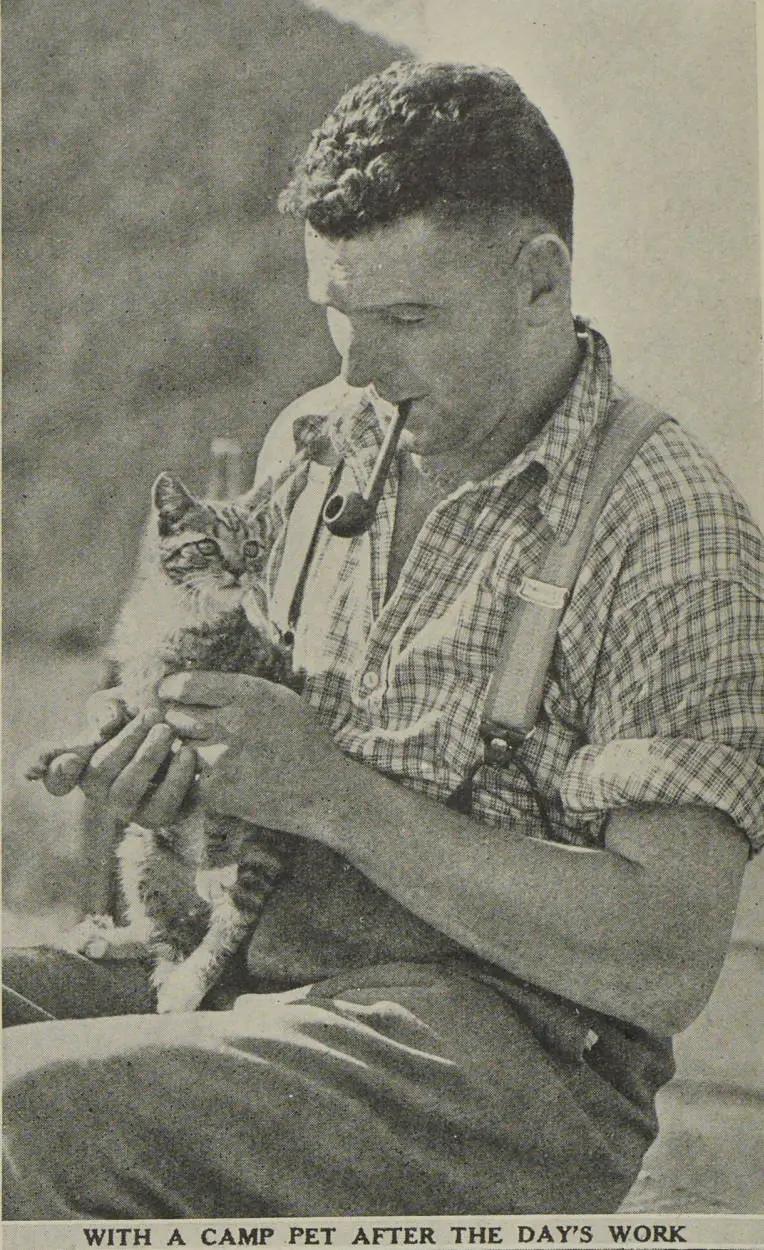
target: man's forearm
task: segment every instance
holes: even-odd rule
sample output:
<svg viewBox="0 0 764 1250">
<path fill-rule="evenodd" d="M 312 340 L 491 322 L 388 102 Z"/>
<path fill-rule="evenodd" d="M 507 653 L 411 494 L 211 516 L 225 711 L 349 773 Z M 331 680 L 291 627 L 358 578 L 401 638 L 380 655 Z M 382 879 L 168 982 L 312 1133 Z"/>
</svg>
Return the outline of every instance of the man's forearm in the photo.
<svg viewBox="0 0 764 1250">
<path fill-rule="evenodd" d="M 286 687 L 245 675 L 184 672 L 165 679 L 160 688 L 167 724 L 192 740 L 226 745 L 213 766 L 203 771 L 198 792 L 209 809 L 322 842 L 342 854 L 395 899 L 468 948 L 516 974 L 584 1004 L 664 1033 L 685 1026 L 700 1010 L 714 982 L 726 951 L 748 847 L 728 818 L 708 808 L 669 806 L 611 812 L 603 850 L 585 854 L 481 825 L 395 783 L 344 754 L 318 722 L 313 710 Z"/>
<path fill-rule="evenodd" d="M 723 816 L 704 808 L 667 808 L 621 813 L 612 819 L 606 849 L 584 853 L 481 825 L 348 760 L 345 786 L 320 802 L 313 814 L 319 836 L 404 905 L 471 950 L 518 975 L 596 1009 L 665 1033 L 684 1027 L 701 1008 L 717 976 L 728 941 L 746 855 L 743 840 Z"/>
</svg>

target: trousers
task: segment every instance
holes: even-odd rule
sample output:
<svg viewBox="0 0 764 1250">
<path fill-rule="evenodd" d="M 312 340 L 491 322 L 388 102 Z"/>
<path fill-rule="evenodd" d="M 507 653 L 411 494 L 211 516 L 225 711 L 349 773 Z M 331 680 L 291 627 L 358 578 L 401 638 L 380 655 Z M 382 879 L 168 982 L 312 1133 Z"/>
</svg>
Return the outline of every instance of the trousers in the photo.
<svg viewBox="0 0 764 1250">
<path fill-rule="evenodd" d="M 656 1132 L 652 1093 L 672 1074 L 669 1055 L 626 1026 L 628 1053 L 643 1052 L 639 1079 L 605 1032 L 592 1043 L 590 1023 L 542 1005 L 520 985 L 515 994 L 458 961 L 376 965 L 289 991 L 241 994 L 227 1009 L 154 1016 L 146 966 L 121 962 L 110 966 L 55 951 L 33 950 L 6 955 L 7 1023 L 29 1019 L 4 1033 L 4 1217 L 9 1220 L 301 1216 L 364 1214 L 492 1214 L 614 1211 L 623 1199 Z M 46 1020 L 73 1008 L 80 1019 Z"/>
</svg>

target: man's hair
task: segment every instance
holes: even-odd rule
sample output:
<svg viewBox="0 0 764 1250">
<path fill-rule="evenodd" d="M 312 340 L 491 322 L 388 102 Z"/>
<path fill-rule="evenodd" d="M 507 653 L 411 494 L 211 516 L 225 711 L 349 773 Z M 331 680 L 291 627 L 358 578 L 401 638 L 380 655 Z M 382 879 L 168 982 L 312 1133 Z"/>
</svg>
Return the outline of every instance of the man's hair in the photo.
<svg viewBox="0 0 764 1250">
<path fill-rule="evenodd" d="M 573 183 L 566 155 L 539 109 L 529 101 L 513 78 L 503 70 L 469 65 L 399 61 L 348 90 L 313 136 L 278 204 L 282 211 L 308 221 L 317 232 L 329 238 L 349 238 L 420 211 L 428 211 L 448 221 L 460 221 L 490 209 L 507 208 L 538 217 L 572 245 Z"/>
</svg>

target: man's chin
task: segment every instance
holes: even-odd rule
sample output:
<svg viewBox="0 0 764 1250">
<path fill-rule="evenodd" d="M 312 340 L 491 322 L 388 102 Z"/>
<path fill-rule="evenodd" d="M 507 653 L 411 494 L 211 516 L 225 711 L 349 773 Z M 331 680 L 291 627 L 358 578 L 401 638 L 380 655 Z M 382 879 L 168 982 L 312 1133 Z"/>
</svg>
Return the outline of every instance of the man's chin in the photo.
<svg viewBox="0 0 764 1250">
<path fill-rule="evenodd" d="M 425 455 L 432 454 L 441 449 L 442 433 L 440 439 L 435 431 L 430 428 L 424 399 L 406 400 L 406 421 L 401 434 L 399 446 L 415 454 Z"/>
<path fill-rule="evenodd" d="M 407 424 L 402 432 L 399 445 L 403 449 L 413 454 L 423 457 L 453 455 L 458 449 L 453 443 L 443 437 L 443 431 L 437 432 L 424 427 L 418 429 L 413 421 L 410 426 Z"/>
</svg>

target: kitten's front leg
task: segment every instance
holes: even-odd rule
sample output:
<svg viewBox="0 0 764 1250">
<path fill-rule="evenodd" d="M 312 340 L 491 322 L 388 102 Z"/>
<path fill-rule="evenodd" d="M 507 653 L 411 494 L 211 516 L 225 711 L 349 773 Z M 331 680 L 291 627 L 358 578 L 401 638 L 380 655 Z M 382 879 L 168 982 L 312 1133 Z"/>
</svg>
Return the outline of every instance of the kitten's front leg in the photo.
<svg viewBox="0 0 764 1250">
<path fill-rule="evenodd" d="M 236 952 L 252 927 L 250 921 L 226 894 L 219 900 L 212 913 L 208 930 L 203 940 L 190 956 L 181 963 L 174 963 L 166 958 L 160 959 L 155 967 L 153 981 L 157 991 L 157 1013 L 196 1011 L 210 989 L 214 986 L 231 957 Z"/>
<path fill-rule="evenodd" d="M 153 944 L 153 958 L 154 964 L 151 976 L 151 982 L 156 992 L 156 1010 L 158 1014 L 180 1011 L 194 1011 L 204 996 L 198 994 L 195 986 L 190 989 L 184 984 L 178 986 L 178 974 L 187 961 L 180 959 L 176 952 L 166 943 Z"/>
<path fill-rule="evenodd" d="M 25 769 L 25 779 L 30 780 L 42 780 L 49 793 L 56 797 L 62 797 L 70 793 L 78 783 L 99 746 L 103 745 L 102 741 L 91 742 L 69 746 L 45 749 L 41 751 L 36 759 Z"/>
</svg>

